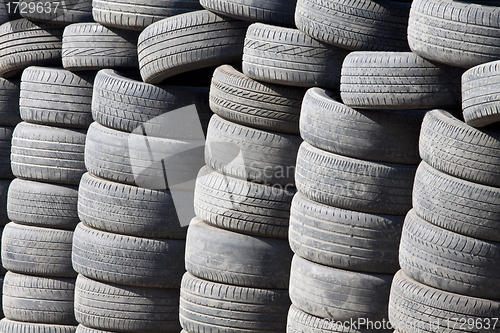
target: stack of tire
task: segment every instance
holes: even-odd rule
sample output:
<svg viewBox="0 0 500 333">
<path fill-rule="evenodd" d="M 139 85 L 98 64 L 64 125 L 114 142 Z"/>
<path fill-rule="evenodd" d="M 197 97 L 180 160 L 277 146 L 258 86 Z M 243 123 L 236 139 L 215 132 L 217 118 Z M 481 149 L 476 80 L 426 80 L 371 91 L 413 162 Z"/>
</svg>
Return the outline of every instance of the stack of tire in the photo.
<svg viewBox="0 0 500 333">
<path fill-rule="evenodd" d="M 500 311 L 499 279 L 500 241 L 498 230 L 500 195 L 500 178 L 498 106 L 500 88 L 498 84 L 498 61 L 487 63 L 500 57 L 500 43 L 489 41 L 500 36 L 500 7 L 493 1 L 440 2 L 432 0 L 415 0 L 412 7 L 408 36 L 412 49 L 430 60 L 470 69 L 462 75 L 462 110 L 465 121 L 443 110 L 433 110 L 424 117 L 420 137 L 420 154 L 422 161 L 416 173 L 413 195 L 413 208 L 406 216 L 400 247 L 400 259 L 401 271 L 396 274 L 391 290 L 389 316 L 394 328 L 400 333 L 413 333 L 425 331 L 468 332 L 498 331 Z"/>
</svg>

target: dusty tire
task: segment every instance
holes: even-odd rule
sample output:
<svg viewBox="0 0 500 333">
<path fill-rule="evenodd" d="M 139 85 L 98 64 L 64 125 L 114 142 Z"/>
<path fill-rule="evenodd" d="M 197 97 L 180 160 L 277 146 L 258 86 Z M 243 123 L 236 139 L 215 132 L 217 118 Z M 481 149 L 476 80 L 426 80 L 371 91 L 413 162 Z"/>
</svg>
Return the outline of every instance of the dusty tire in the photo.
<svg viewBox="0 0 500 333">
<path fill-rule="evenodd" d="M 42 2 L 35 0 L 19 0 L 19 8 L 28 8 L 28 10 L 21 13 L 21 16 L 32 21 L 39 21 L 67 25 L 65 24 L 87 22 L 92 21 L 92 0 L 72 0 L 54 1 L 50 0 Z M 43 4 L 43 8 L 42 12 L 37 8 L 39 3 Z M 29 10 L 31 3 L 35 4 L 35 10 Z"/>
<path fill-rule="evenodd" d="M 13 173 L 16 177 L 34 180 L 73 185 L 78 185 L 81 177 L 85 173 L 84 156 L 84 151 L 86 136 L 85 131 L 81 130 L 60 128 L 22 122 L 16 126 L 13 135 L 12 142 L 11 165 Z"/>
<path fill-rule="evenodd" d="M 181 288 L 180 311 L 180 321 L 183 328 L 188 332 L 221 332 L 234 333 L 246 331 L 267 333 L 276 332 L 285 332 L 287 311 L 290 304 L 287 290 L 265 289 L 258 289 L 241 287 L 211 282 L 200 279 L 186 272 L 183 278 Z"/>
<path fill-rule="evenodd" d="M 12 127 L 6 127 L 0 126 L 0 179 L 13 179 L 14 177 L 11 166 L 11 147 L 14 128 Z"/>
<path fill-rule="evenodd" d="M 52 228 L 73 230 L 79 222 L 77 210 L 78 191 L 78 187 L 74 186 L 68 186 L 44 183 L 20 179 L 14 179 L 9 188 L 7 203 L 7 212 L 10 220 L 20 224 Z"/>
<path fill-rule="evenodd" d="M 76 326 L 68 325 L 41 324 L 23 322 L 13 321 L 6 318 L 0 320 L 0 332 L 17 333 L 76 333 Z"/>
<path fill-rule="evenodd" d="M 92 100 L 93 82 L 95 73 L 73 73 L 63 69 L 32 66 L 24 70 L 21 79 L 19 109 L 22 119 L 27 122 L 64 127 L 72 127 L 86 129 L 92 123 L 91 104 Z"/>
<path fill-rule="evenodd" d="M 19 78 L 15 78 L 9 79 L 0 78 L 0 126 L 14 126 L 22 121 L 19 114 L 19 102 L 20 86 L 20 82 Z"/>
</svg>

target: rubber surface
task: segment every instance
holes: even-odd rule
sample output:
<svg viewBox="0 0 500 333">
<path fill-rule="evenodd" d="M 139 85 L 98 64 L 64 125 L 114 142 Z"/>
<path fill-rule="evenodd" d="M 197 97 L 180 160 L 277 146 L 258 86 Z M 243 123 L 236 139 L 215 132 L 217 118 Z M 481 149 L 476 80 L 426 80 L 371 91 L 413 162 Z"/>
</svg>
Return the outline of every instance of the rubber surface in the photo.
<svg viewBox="0 0 500 333">
<path fill-rule="evenodd" d="M 5 332 L 28 333 L 76 333 L 76 326 L 68 325 L 41 324 L 23 322 L 13 321 L 6 318 L 0 320 L 0 331 Z"/>
<path fill-rule="evenodd" d="M 19 102 L 20 86 L 20 82 L 19 78 L 12 78 L 10 79 L 0 78 L 0 125 L 5 126 L 14 126 L 22 121 L 19 114 Z"/>
<path fill-rule="evenodd" d="M 11 166 L 11 149 L 12 139 L 14 128 L 12 127 L 8 127 L 0 126 L 0 178 L 5 179 L 13 179 L 14 177 Z"/>
<path fill-rule="evenodd" d="M 66 25 L 71 23 L 92 22 L 92 0 L 58 0 L 60 1 L 46 0 L 43 2 L 35 0 L 19 0 L 19 8 L 21 9 L 25 8 L 26 10 L 21 12 L 21 16 L 32 21 L 37 21 L 48 22 Z"/>
</svg>

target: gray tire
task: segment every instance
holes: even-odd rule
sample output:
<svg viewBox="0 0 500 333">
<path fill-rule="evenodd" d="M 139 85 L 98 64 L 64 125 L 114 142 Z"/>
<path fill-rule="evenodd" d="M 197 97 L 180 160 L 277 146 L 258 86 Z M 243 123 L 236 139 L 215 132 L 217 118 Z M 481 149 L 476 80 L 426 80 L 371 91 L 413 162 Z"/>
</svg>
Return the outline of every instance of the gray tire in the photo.
<svg viewBox="0 0 500 333">
<path fill-rule="evenodd" d="M 86 136 L 85 130 L 66 129 L 22 122 L 16 126 L 13 135 L 12 142 L 11 165 L 13 174 L 17 177 L 34 180 L 74 185 L 78 185 L 81 177 L 85 173 L 84 156 L 84 151 Z"/>
<path fill-rule="evenodd" d="M 14 128 L 12 127 L 8 127 L 0 126 L 0 179 L 13 179 L 14 177 L 11 166 L 11 149 L 12 139 Z"/>
<path fill-rule="evenodd" d="M 92 100 L 93 82 L 95 73 L 73 73 L 67 70 L 56 68 L 39 67 L 33 66 L 24 70 L 21 79 L 21 85 L 19 107 L 21 118 L 26 122 L 43 124 L 55 126 L 81 128 L 86 129 L 92 123 L 91 104 Z"/>
<path fill-rule="evenodd" d="M 20 86 L 20 82 L 19 78 L 14 78 L 8 79 L 0 78 L 0 126 L 14 126 L 22 121 L 19 114 L 19 102 Z"/>
<path fill-rule="evenodd" d="M 21 225 L 13 222 L 6 225 L 2 234 L 1 255 L 2 263 L 3 267 L 10 271 L 23 274 L 56 277 L 75 277 L 76 274 L 71 265 L 71 249 L 72 245 L 73 231 L 63 230 Z"/>
<path fill-rule="evenodd" d="M 115 234 L 97 230 L 80 223 L 76 228 L 73 241 L 72 261 L 74 269 L 80 274 L 95 280 L 112 283 L 135 286 L 165 288 L 178 288 L 184 271 L 184 262 L 185 240 L 170 240 L 138 237 Z"/>
<path fill-rule="evenodd" d="M 14 321 L 5 318 L 0 321 L 0 331 L 8 333 L 76 333 L 76 326 L 68 325 L 41 324 Z"/>
<path fill-rule="evenodd" d="M 245 287 L 273 289 L 284 289 L 288 288 L 290 268 L 290 262 L 293 254 L 290 250 L 287 241 L 283 240 L 244 235 L 211 226 L 196 218 L 189 225 L 186 246 L 186 270 L 197 277 L 210 281 Z"/>
<path fill-rule="evenodd" d="M 248 23 L 233 19 L 223 17 L 205 10 L 201 10 L 174 16 L 154 23 L 147 27 L 139 36 L 138 47 L 139 62 L 141 74 L 144 82 L 156 84 L 169 77 L 186 72 L 203 68 L 241 61 L 244 38 Z"/>
<path fill-rule="evenodd" d="M 297 29 L 286 28 L 258 23 L 254 23 L 248 28 L 245 39 L 245 46 L 243 52 L 243 62 L 242 66 L 244 74 L 256 80 L 278 84 L 305 87 L 318 86 L 332 88 L 340 88 L 340 75 L 342 63 L 348 51 L 316 41 Z"/>
<path fill-rule="evenodd" d="M 343 156 L 324 151 L 303 142 L 298 152 L 295 179 L 298 190 L 307 197 L 315 201 L 328 205 L 349 210 L 376 214 L 403 215 L 411 208 L 411 197 L 414 178 L 417 166 L 412 165 L 394 164 L 366 161 Z"/>
<path fill-rule="evenodd" d="M 19 3 L 20 8 L 25 8 L 29 9 L 21 13 L 21 16 L 32 21 L 37 21 L 48 22 L 66 25 L 66 24 L 75 23 L 88 22 L 92 21 L 92 0 L 68 0 L 56 1 L 50 0 L 42 2 L 35 0 L 20 0 Z M 35 10 L 30 10 L 30 4 L 35 4 Z M 43 5 L 43 10 L 38 9 L 40 8 L 39 2 Z"/>
<path fill-rule="evenodd" d="M 137 332 L 152 333 L 156 332 L 169 333 L 180 332 L 179 315 L 179 289 L 168 289 L 135 287 L 99 282 L 80 275 L 76 278 L 75 293 L 75 316 L 79 323 L 86 327 L 109 332 Z"/>
<path fill-rule="evenodd" d="M 343 103 L 354 108 L 381 109 L 430 109 L 440 107 L 456 107 L 461 105 L 461 77 L 464 69 L 433 63 L 411 52 L 352 52 L 345 59 L 342 66 L 340 93 Z"/>
<path fill-rule="evenodd" d="M 19 179 L 14 179 L 9 188 L 7 203 L 7 212 L 10 220 L 20 224 L 52 228 L 73 230 L 79 222 L 77 210 L 78 191 L 78 187 L 52 184 Z"/>
<path fill-rule="evenodd" d="M 200 279 L 186 272 L 183 278 L 181 288 L 180 311 L 179 315 L 181 324 L 185 331 L 194 333 L 209 332 L 237 333 L 242 331 L 267 333 L 278 332 L 284 332 L 286 325 L 287 312 L 290 302 L 287 290 L 245 288 L 236 286 L 211 282 Z"/>
</svg>

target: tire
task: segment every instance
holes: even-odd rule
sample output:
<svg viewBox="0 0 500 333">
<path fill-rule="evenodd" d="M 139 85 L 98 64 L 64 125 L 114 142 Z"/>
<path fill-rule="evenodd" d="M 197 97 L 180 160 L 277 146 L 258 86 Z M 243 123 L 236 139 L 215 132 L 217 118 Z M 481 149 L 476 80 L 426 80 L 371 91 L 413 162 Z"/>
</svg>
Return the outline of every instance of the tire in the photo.
<svg viewBox="0 0 500 333">
<path fill-rule="evenodd" d="M 500 242 L 500 228 L 498 224 L 500 213 L 498 209 L 500 202 L 500 189 L 470 182 L 443 173 L 422 162 L 416 173 L 413 191 L 413 208 L 416 214 L 425 220 L 440 227 L 469 237 L 496 242 Z"/>
<path fill-rule="evenodd" d="M 84 156 L 84 151 L 86 135 L 85 131 L 81 130 L 60 128 L 23 122 L 17 125 L 13 133 L 12 143 L 11 164 L 13 173 L 16 177 L 34 180 L 73 185 L 78 185 L 81 177 L 85 173 Z"/>
<path fill-rule="evenodd" d="M 118 234 L 142 237 L 185 239 L 187 227 L 181 227 L 171 192 L 166 190 L 152 190 L 128 185 L 124 185 L 99 178 L 89 173 L 85 173 L 80 183 L 78 195 L 78 214 L 82 222 L 95 229 Z"/>
<path fill-rule="evenodd" d="M 121 183 L 154 189 L 167 189 L 169 184 L 182 187 L 182 183 L 186 183 L 184 189 L 194 191 L 194 181 L 199 170 L 204 165 L 203 152 L 204 140 L 183 140 L 151 137 L 146 135 L 131 134 L 107 128 L 95 122 L 89 127 L 85 149 L 85 165 L 89 172 L 101 178 Z M 182 130 L 186 128 L 178 128 Z"/>
<path fill-rule="evenodd" d="M 10 271 L 23 274 L 56 277 L 75 277 L 76 274 L 71 265 L 71 251 L 73 232 L 66 230 L 53 229 L 22 225 L 11 222 L 5 226 L 2 236 L 1 253 L 2 264 L 4 268 Z"/>
<path fill-rule="evenodd" d="M 434 110 L 427 113 L 423 120 L 419 146 L 420 155 L 423 161 L 438 170 L 458 178 L 489 186 L 500 187 L 500 157 L 498 153 L 500 149 L 500 130 L 496 128 L 479 130 L 467 125 L 444 110 Z"/>
<path fill-rule="evenodd" d="M 463 115 L 466 123 L 471 126 L 480 128 L 500 121 L 500 109 L 498 105 L 500 98 L 500 61 L 496 61 L 474 67 L 466 71 L 462 77 L 462 101 Z"/>
<path fill-rule="evenodd" d="M 32 21 L 37 21 L 48 22 L 66 25 L 71 23 L 92 22 L 92 0 L 64 0 L 59 2 L 50 0 L 45 2 L 41 2 L 34 0 L 20 0 L 19 4 L 20 8 L 28 8 L 28 10 L 21 13 L 21 16 Z M 35 3 L 35 10 L 29 10 L 30 4 Z M 40 7 L 39 3 L 41 3 L 43 8 L 42 13 L 38 12 Z"/>
<path fill-rule="evenodd" d="M 197 10 L 204 9 L 197 0 L 159 0 L 152 2 L 141 0 L 126 1 L 120 0 L 92 0 L 92 13 L 95 21 L 105 26 L 128 30 L 134 30 L 141 31 L 151 24 L 165 18 Z"/>
<path fill-rule="evenodd" d="M 74 313 L 74 305 L 75 279 L 31 276 L 27 275 L 23 275 L 11 272 L 7 272 L 4 278 L 2 302 L 3 310 L 6 318 L 16 321 L 25 321 L 28 319 L 32 322 L 39 323 L 65 325 L 77 325 Z"/>
<path fill-rule="evenodd" d="M 233 19 L 223 17 L 205 10 L 173 16 L 149 25 L 140 35 L 138 42 L 138 53 L 141 75 L 144 82 L 156 84 L 174 75 L 203 68 L 241 61 L 244 38 L 248 23 Z"/>
<path fill-rule="evenodd" d="M 406 217 L 401 239 L 400 258 L 401 269 L 411 278 L 428 286 L 453 293 L 479 298 L 500 299 L 500 270 L 498 266 L 500 254 L 500 243 L 489 242 L 458 234 L 433 225 L 418 217 L 411 210 Z"/>
<path fill-rule="evenodd" d="M 418 142 L 422 120 L 427 110 L 360 110 L 351 108 L 341 103 L 339 97 L 332 92 L 318 88 L 311 88 L 305 95 L 302 106 L 300 122 L 300 130 L 302 138 L 308 143 L 317 148 L 345 156 L 379 162 L 406 164 L 418 164 L 420 160 L 418 149 Z"/>
<path fill-rule="evenodd" d="M 377 214 L 398 215 L 404 215 L 411 207 L 411 197 L 414 178 L 417 166 L 409 165 L 374 162 L 351 158 L 331 153 L 318 149 L 304 142 L 298 152 L 295 178 L 297 189 L 308 198 L 317 202 L 336 207 L 354 211 Z"/>
<path fill-rule="evenodd" d="M 498 2 L 491 1 L 484 4 L 480 3 L 457 1 L 423 0 L 413 0 L 408 27 L 408 40 L 411 50 L 417 54 L 430 60 L 458 67 L 470 68 L 481 64 L 500 59 L 500 47 L 496 41 L 500 36 L 500 12 L 498 8 Z"/>
<path fill-rule="evenodd" d="M 12 127 L 6 127 L 0 126 L 0 179 L 13 179 L 14 177 L 11 166 L 11 147 L 12 139 L 14 128 Z"/>
<path fill-rule="evenodd" d="M 189 226 L 186 244 L 186 270 L 199 278 L 215 282 L 245 287 L 272 289 L 288 289 L 290 263 L 293 253 L 289 250 L 288 241 L 244 235 L 210 226 L 195 217 Z"/>
<path fill-rule="evenodd" d="M 131 286 L 162 288 L 179 288 L 181 279 L 184 272 L 184 262 L 185 240 L 169 240 L 137 237 L 108 233 L 91 228 L 81 223 L 76 227 L 73 243 L 72 259 L 74 268 L 78 273 L 94 280 Z"/>
<path fill-rule="evenodd" d="M 12 181 L 9 189 L 7 203 L 7 212 L 10 220 L 19 224 L 50 228 L 73 230 L 79 222 L 77 210 L 78 192 L 78 187 L 43 183 L 20 179 L 16 179 Z"/>
<path fill-rule="evenodd" d="M 343 103 L 354 108 L 381 109 L 430 109 L 440 107 L 458 107 L 461 103 L 461 77 L 464 69 L 433 63 L 411 52 L 352 52 L 345 59 L 342 66 L 340 93 Z"/>
<path fill-rule="evenodd" d="M 287 239 L 290 210 L 290 205 L 296 189 L 287 189 L 248 182 L 235 178 L 226 176 L 208 167 L 203 167 L 198 174 L 194 198 L 194 209 L 197 217 L 209 224 L 219 228 L 248 235 L 283 239 Z"/>
<path fill-rule="evenodd" d="M 66 325 L 42 324 L 30 323 L 13 321 L 6 318 L 0 320 L 0 332 L 12 333 L 16 332 L 17 333 L 76 333 L 76 326 Z"/>
<path fill-rule="evenodd" d="M 299 121 L 302 99 L 305 93 L 305 89 L 264 83 L 251 79 L 230 65 L 224 65 L 217 68 L 214 72 L 210 90 L 210 106 L 214 113 L 227 120 L 244 125 L 266 130 L 294 134 L 299 134 Z"/>
<path fill-rule="evenodd" d="M 255 23 L 248 28 L 243 53 L 243 62 L 242 66 L 244 74 L 256 80 L 277 84 L 304 87 L 320 86 L 330 88 L 339 88 L 342 62 L 348 51 L 324 44 L 311 38 L 299 30 Z"/>
<path fill-rule="evenodd" d="M 500 318 L 500 302 L 495 300 L 480 299 L 451 293 L 430 287 L 415 281 L 408 277 L 403 271 L 399 271 L 394 277 L 391 289 L 389 308 L 389 318 L 392 325 L 400 333 L 416 333 L 433 330 L 452 333 L 461 333 L 465 331 L 459 328 L 461 317 L 474 322 L 481 322 L 485 327 L 489 321 L 492 328 L 495 321 L 491 318 Z M 474 325 L 466 331 L 473 333 L 486 332 L 492 332 L 496 330 L 485 330 Z"/>
<path fill-rule="evenodd" d="M 379 0 L 375 2 L 370 0 L 357 0 L 353 1 L 343 0 L 326 1 L 320 0 L 298 0 L 295 15 L 295 22 L 298 29 L 318 40 L 349 50 L 386 51 L 397 51 L 401 52 L 409 50 L 406 33 L 407 33 L 408 20 L 411 4 L 406 1 L 399 1 Z"/>
<path fill-rule="evenodd" d="M 394 274 L 399 268 L 398 260 L 399 244 L 404 216 L 388 215 L 378 215 L 362 213 L 340 209 L 314 202 L 298 192 L 294 198 L 291 209 L 289 239 L 291 249 L 296 255 L 313 262 L 331 267 L 354 271 L 371 273 Z"/>
<path fill-rule="evenodd" d="M 163 137 L 169 134 L 164 124 L 159 117 L 171 111 L 175 111 L 184 107 L 195 105 L 202 127 L 205 131 L 212 113 L 209 107 L 209 89 L 205 87 L 161 86 L 156 86 L 131 79 L 116 71 L 108 69 L 103 69 L 97 74 L 94 85 L 92 112 L 94 119 L 103 126 L 126 132 L 133 132 L 141 127 L 146 128 L 148 136 Z"/>
<path fill-rule="evenodd" d="M 146 332 L 150 333 L 157 332 L 179 332 L 181 328 L 179 322 L 179 289 L 167 289 L 135 287 L 104 283 L 92 280 L 83 276 L 79 275 L 76 281 L 75 292 L 75 316 L 80 324 L 90 328 L 107 331 L 132 332 Z"/>
<path fill-rule="evenodd" d="M 68 70 L 75 71 L 98 70 L 104 68 L 126 68 L 135 69 L 138 67 L 137 48 L 137 43 L 138 33 L 119 29 L 105 27 L 97 23 L 77 23 L 67 26 L 64 31 L 62 46 L 62 63 L 64 68 Z"/>
<path fill-rule="evenodd" d="M 9 79 L 0 78 L 0 126 L 14 126 L 22 121 L 19 114 L 19 102 L 20 86 L 20 82 L 19 78 L 15 78 Z M 4 2 L 0 2 L 0 5 Z"/>
<path fill-rule="evenodd" d="M 11 180 L 6 180 L 0 179 L 0 226 L 3 226 L 10 222 L 10 220 L 7 214 L 7 204 L 8 190 L 11 183 Z"/>
<path fill-rule="evenodd" d="M 273 0 L 264 2 L 243 0 L 201 0 L 200 3 L 206 9 L 224 16 L 227 16 L 246 21 L 255 22 L 261 22 L 278 25 L 294 26 L 294 13 L 296 4 L 296 0 Z"/>
<path fill-rule="evenodd" d="M 214 115 L 209 124 L 205 149 L 205 162 L 209 167 L 226 175 L 254 182 L 270 185 L 276 184 L 288 187 L 293 187 L 297 151 L 301 141 L 300 136 L 256 129 L 233 123 Z"/>
<path fill-rule="evenodd" d="M 332 268 L 311 262 L 294 255 L 291 269 L 289 294 L 292 304 L 301 310 L 314 316 L 336 321 L 348 321 L 352 319 L 363 318 L 373 321 L 381 321 L 387 318 L 387 308 L 391 283 L 393 276 L 388 274 L 374 274 L 354 272 Z"/>
<path fill-rule="evenodd" d="M 22 119 L 27 122 L 63 127 L 70 127 L 86 129 L 93 122 L 91 111 L 93 84 L 95 73 L 73 73 L 64 69 L 39 67 L 29 67 L 22 73 L 19 107 L 20 114 Z"/>
<path fill-rule="evenodd" d="M 188 332 L 198 333 L 205 332 L 219 332 L 234 333 L 246 331 L 267 333 L 276 332 L 285 332 L 287 313 L 290 303 L 287 290 L 265 289 L 258 289 L 241 287 L 211 282 L 200 279 L 186 272 L 183 278 L 181 288 L 180 311 L 179 317 L 182 327 Z"/>
</svg>

